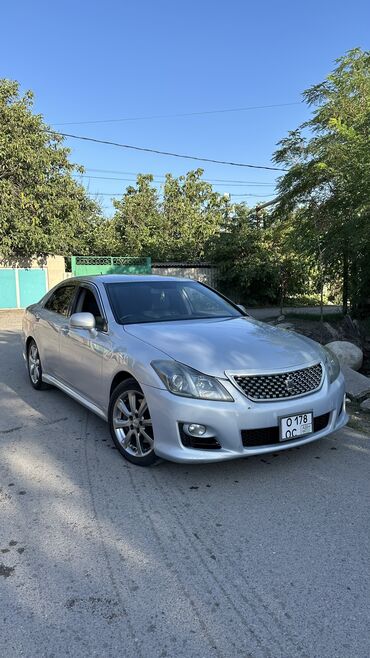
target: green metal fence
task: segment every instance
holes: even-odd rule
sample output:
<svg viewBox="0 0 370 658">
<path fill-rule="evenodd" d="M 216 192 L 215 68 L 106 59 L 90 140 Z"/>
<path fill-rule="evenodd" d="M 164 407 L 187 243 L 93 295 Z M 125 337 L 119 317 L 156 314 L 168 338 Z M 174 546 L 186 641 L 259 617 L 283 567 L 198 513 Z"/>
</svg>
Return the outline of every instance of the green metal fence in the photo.
<svg viewBox="0 0 370 658">
<path fill-rule="evenodd" d="M 73 275 L 77 276 L 103 274 L 115 274 L 119 273 L 130 274 L 151 274 L 151 258 L 147 257 L 143 258 L 139 257 L 124 257 L 102 256 L 71 256 L 71 267 Z"/>
</svg>

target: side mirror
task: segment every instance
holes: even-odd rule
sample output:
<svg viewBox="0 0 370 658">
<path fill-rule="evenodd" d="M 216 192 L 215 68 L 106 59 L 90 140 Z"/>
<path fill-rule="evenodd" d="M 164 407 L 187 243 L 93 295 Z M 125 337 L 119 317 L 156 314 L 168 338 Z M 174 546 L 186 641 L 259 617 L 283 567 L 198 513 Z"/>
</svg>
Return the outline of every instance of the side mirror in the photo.
<svg viewBox="0 0 370 658">
<path fill-rule="evenodd" d="M 245 315 L 249 315 L 244 305 L 240 304 L 237 304 L 237 306 Z"/>
<path fill-rule="evenodd" d="M 96 327 L 95 317 L 91 313 L 87 312 L 78 312 L 80 313 L 75 313 L 71 315 L 69 322 L 71 328 L 84 329 L 90 331 L 94 331 Z"/>
</svg>

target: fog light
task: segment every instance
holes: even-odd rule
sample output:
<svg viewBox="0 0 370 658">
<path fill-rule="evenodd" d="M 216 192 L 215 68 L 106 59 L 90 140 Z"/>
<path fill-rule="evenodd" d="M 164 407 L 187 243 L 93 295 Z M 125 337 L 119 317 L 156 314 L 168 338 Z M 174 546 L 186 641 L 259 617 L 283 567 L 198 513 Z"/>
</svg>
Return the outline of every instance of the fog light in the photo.
<svg viewBox="0 0 370 658">
<path fill-rule="evenodd" d="M 199 424 L 192 423 L 188 424 L 184 424 L 183 428 L 185 432 L 186 433 L 193 436 L 203 436 L 206 432 L 206 426 Z"/>
</svg>

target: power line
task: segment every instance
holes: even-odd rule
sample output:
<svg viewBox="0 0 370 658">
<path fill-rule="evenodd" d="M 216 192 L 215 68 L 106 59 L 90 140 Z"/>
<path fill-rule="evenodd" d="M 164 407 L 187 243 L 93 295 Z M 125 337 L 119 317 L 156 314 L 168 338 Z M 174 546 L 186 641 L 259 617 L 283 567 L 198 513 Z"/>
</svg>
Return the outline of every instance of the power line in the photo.
<svg viewBox="0 0 370 658">
<path fill-rule="evenodd" d="M 140 173 L 143 173 L 141 172 L 132 172 L 113 170 L 99 169 L 89 168 L 85 168 L 84 166 L 84 171 L 88 171 L 100 173 L 109 173 L 116 174 L 131 175 L 136 176 Z M 164 175 L 160 174 L 157 176 L 164 177 Z"/>
<path fill-rule="evenodd" d="M 91 192 L 87 190 L 86 189 L 86 193 L 90 196 L 104 196 L 115 197 L 119 196 L 120 197 L 124 195 L 122 191 L 117 193 L 97 192 Z M 232 194 L 229 196 L 236 197 L 253 197 L 262 198 L 269 197 L 273 196 L 271 194 L 263 195 L 262 195 L 250 193 L 248 194 Z"/>
<path fill-rule="evenodd" d="M 231 179 L 206 179 L 202 178 L 201 180 L 212 183 L 214 182 L 233 183 L 250 184 L 268 186 L 275 186 L 275 183 L 266 183 L 258 181 L 247 181 L 243 180 Z M 85 172 L 107 173 L 118 174 L 136 176 L 144 172 L 129 172 L 117 170 L 96 169 L 92 168 L 87 168 L 83 167 Z M 151 174 L 156 178 L 165 178 L 165 174 Z"/>
<path fill-rule="evenodd" d="M 288 171 L 285 169 L 268 166 L 255 165 L 230 161 L 226 161 L 207 158 L 197 156 L 193 156 L 158 150 L 119 143 L 106 140 L 102 140 L 95 138 L 65 133 L 59 133 L 58 131 L 57 135 L 78 140 L 114 146 L 122 148 L 134 150 L 142 152 L 146 152 L 178 158 L 207 162 L 232 166 L 265 170 L 282 171 Z M 55 131 L 48 130 L 44 131 L 51 134 L 55 134 Z"/>
<path fill-rule="evenodd" d="M 72 175 L 78 178 L 101 180 L 108 180 L 123 181 L 132 183 L 136 183 L 136 179 L 132 179 L 116 177 L 100 176 L 95 176 L 79 174 L 74 174 Z M 275 187 L 275 184 L 259 183 L 250 183 L 246 182 L 240 183 L 234 182 L 228 182 L 228 186 L 233 187 L 255 186 L 258 187 Z M 216 183 L 210 180 L 206 179 L 200 179 L 204 182 L 212 183 L 214 187 L 226 186 L 222 183 Z M 166 181 L 160 180 L 156 180 L 154 177 L 153 182 L 156 183 L 160 183 L 162 184 Z"/>
<path fill-rule="evenodd" d="M 73 174 L 73 176 L 80 178 L 96 179 L 101 180 L 107 180 L 124 181 L 129 182 L 136 183 L 136 179 L 129 178 L 113 177 L 99 176 L 95 176 L 79 174 Z"/>
<path fill-rule="evenodd" d="M 248 194 L 230 194 L 231 197 L 252 197 L 265 198 L 273 196 L 271 194 L 267 194 L 261 195 L 250 193 L 246 193 Z"/>
<path fill-rule="evenodd" d="M 64 122 L 58 122 L 51 124 L 56 126 L 71 125 L 83 125 L 92 124 L 113 123 L 148 120 L 167 118 L 176 118 L 196 116 L 227 113 L 232 113 L 256 110 L 278 108 L 303 104 L 299 101 L 294 102 L 282 103 L 275 104 L 254 106 L 252 106 L 237 108 L 212 110 L 170 114 L 145 116 L 95 120 Z"/>
</svg>

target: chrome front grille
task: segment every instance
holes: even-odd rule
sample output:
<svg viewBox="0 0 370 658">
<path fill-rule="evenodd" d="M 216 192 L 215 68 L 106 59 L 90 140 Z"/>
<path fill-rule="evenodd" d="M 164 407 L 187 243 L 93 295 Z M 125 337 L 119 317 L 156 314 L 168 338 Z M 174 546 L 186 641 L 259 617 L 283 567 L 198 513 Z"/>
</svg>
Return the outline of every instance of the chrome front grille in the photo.
<svg viewBox="0 0 370 658">
<path fill-rule="evenodd" d="M 308 393 L 316 391 L 321 385 L 323 374 L 322 364 L 318 363 L 310 367 L 283 373 L 260 375 L 233 375 L 232 378 L 236 384 L 249 399 L 259 401 L 286 399 L 304 395 Z"/>
</svg>

